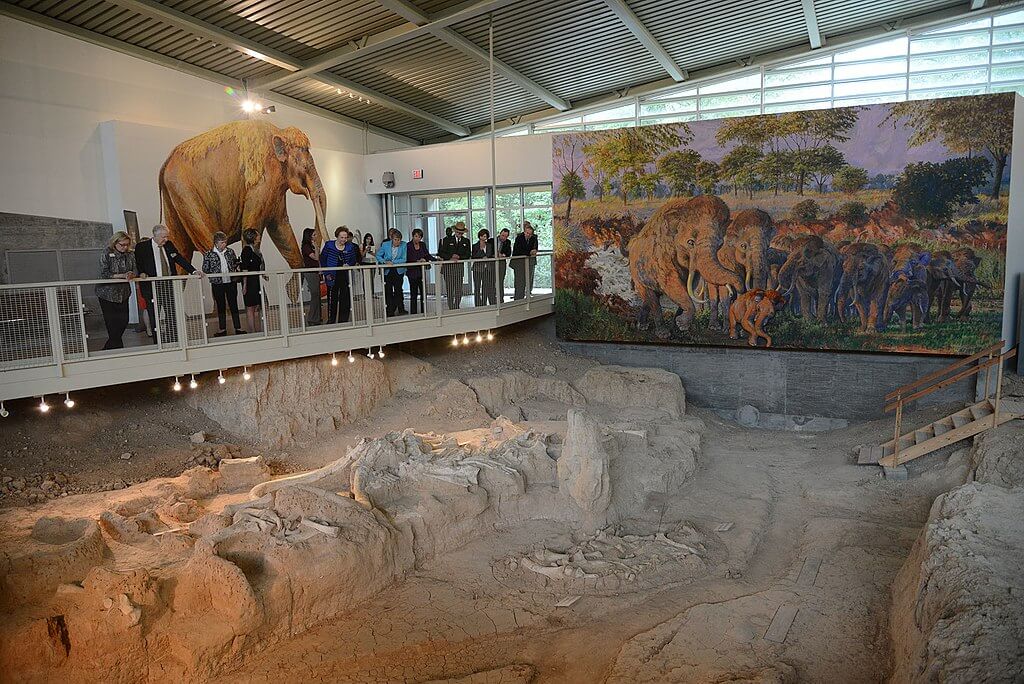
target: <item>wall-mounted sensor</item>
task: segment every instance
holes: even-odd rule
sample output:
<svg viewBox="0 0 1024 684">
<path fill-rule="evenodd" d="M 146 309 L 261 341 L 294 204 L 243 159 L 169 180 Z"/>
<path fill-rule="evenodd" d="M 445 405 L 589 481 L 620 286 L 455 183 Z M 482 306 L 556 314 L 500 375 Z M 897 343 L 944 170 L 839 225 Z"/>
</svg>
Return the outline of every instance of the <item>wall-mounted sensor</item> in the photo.
<svg viewBox="0 0 1024 684">
<path fill-rule="evenodd" d="M 395 185 L 395 174 L 389 171 L 383 173 L 382 180 L 383 183 L 386 188 L 393 188 Z"/>
</svg>

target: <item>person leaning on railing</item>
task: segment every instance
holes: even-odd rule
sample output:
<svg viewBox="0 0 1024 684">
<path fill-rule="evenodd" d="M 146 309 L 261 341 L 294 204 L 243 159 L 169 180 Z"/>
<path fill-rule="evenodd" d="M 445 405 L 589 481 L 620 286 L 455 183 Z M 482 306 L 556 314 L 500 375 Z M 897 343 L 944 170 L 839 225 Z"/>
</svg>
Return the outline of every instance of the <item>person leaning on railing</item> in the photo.
<svg viewBox="0 0 1024 684">
<path fill-rule="evenodd" d="M 134 249 L 139 278 L 178 276 L 177 267 L 181 268 L 191 275 L 206 276 L 201 271 L 197 271 L 180 253 L 175 245 L 169 239 L 169 232 L 166 226 L 159 224 L 153 227 L 152 238 L 140 240 Z M 171 281 L 159 281 L 155 283 L 141 281 L 139 287 L 150 317 L 150 324 L 153 328 L 149 333 L 152 341 L 156 341 L 155 329 L 158 324 L 157 318 L 162 318 L 167 333 L 162 342 L 175 342 L 177 338 L 177 328 L 175 311 L 174 290 Z M 158 295 L 157 302 L 162 311 L 154 309 L 154 286 Z"/>
<path fill-rule="evenodd" d="M 459 261 L 471 258 L 471 244 L 466 235 L 467 230 L 464 221 L 460 221 L 446 229 L 446 236 L 440 240 L 438 251 L 438 258 L 443 261 Z M 464 266 L 460 263 L 448 263 L 441 266 L 446 288 L 446 297 L 449 309 L 459 309 L 461 303 Z"/>
<path fill-rule="evenodd" d="M 103 347 L 104 350 L 123 348 L 123 334 L 129 322 L 129 301 L 131 297 L 131 288 L 128 282 L 120 283 L 99 283 L 95 288 L 95 293 L 98 299 L 107 331 L 107 339 Z M 112 237 L 105 252 L 100 259 L 100 279 L 133 281 L 137 274 L 135 256 L 131 248 L 131 238 L 125 231 L 118 231 Z"/>
<path fill-rule="evenodd" d="M 302 274 L 310 296 L 306 319 L 307 326 L 315 326 L 321 324 L 321 275 L 319 271 L 309 271 Z M 304 268 L 318 268 L 320 264 L 314 241 L 315 228 L 305 228 L 302 235 L 301 250 Z"/>
<path fill-rule="evenodd" d="M 532 289 L 536 264 L 536 256 L 539 250 L 538 239 L 530 222 L 525 220 L 522 225 L 523 231 L 516 236 L 512 251 L 512 267 L 514 274 L 514 299 L 519 300 L 525 297 L 527 291 Z"/>
<path fill-rule="evenodd" d="M 336 322 L 347 323 L 351 316 L 350 272 L 345 270 L 335 271 L 324 271 L 324 278 L 328 288 L 328 313 L 327 324 L 332 324 Z M 346 226 L 340 226 L 335 231 L 335 240 L 326 242 L 321 251 L 319 263 L 324 268 L 332 268 L 349 266 L 356 266 L 361 260 L 360 249 L 351 241 L 352 233 Z"/>
<path fill-rule="evenodd" d="M 243 231 L 242 236 L 244 245 L 241 252 L 240 263 L 242 271 L 257 272 L 265 270 L 265 261 L 260 251 L 261 235 L 259 231 L 250 228 Z M 257 313 L 262 303 L 260 275 L 250 275 L 243 278 L 243 300 L 246 307 L 249 330 L 254 332 L 258 330 L 257 319 Z M 268 279 L 264 274 L 263 279 Z"/>
<path fill-rule="evenodd" d="M 498 301 L 504 303 L 504 287 L 508 264 L 508 258 L 511 257 L 512 245 L 510 238 L 510 231 L 507 229 L 502 229 L 499 233 L 496 242 L 496 256 L 500 259 L 499 263 L 498 282 Z"/>
<path fill-rule="evenodd" d="M 208 274 L 218 316 L 219 330 L 214 336 L 221 337 L 226 335 L 226 309 L 230 309 L 235 334 L 245 334 L 245 330 L 241 328 L 237 298 L 237 281 L 231 274 L 240 271 L 239 259 L 228 245 L 227 235 L 223 232 L 219 231 L 213 234 L 213 248 L 204 254 L 202 269 L 204 273 Z"/>
<path fill-rule="evenodd" d="M 495 276 L 496 270 L 494 261 L 475 261 L 472 266 L 474 286 L 474 306 L 484 306 L 496 304 L 495 287 Z M 478 242 L 473 245 L 471 256 L 474 260 L 491 259 L 495 258 L 495 244 L 490 238 L 490 232 L 486 229 L 480 229 L 478 233 Z"/>
<path fill-rule="evenodd" d="M 409 313 L 404 306 L 402 287 L 406 270 L 405 268 L 385 268 L 384 272 L 385 308 L 387 316 L 405 315 Z M 389 266 L 394 266 L 407 263 L 407 245 L 402 239 L 402 233 L 396 229 L 390 229 L 389 234 L 390 239 L 382 244 L 377 253 L 377 263 Z"/>
<path fill-rule="evenodd" d="M 423 267 L 413 267 L 407 269 L 406 275 L 409 283 L 410 295 L 410 312 L 416 315 L 419 311 L 426 312 L 424 286 L 425 270 L 430 268 L 429 266 Z M 411 234 L 411 240 L 407 245 L 406 255 L 408 264 L 423 263 L 433 261 L 437 258 L 431 255 L 427 246 L 422 240 L 424 232 L 417 227 Z"/>
</svg>

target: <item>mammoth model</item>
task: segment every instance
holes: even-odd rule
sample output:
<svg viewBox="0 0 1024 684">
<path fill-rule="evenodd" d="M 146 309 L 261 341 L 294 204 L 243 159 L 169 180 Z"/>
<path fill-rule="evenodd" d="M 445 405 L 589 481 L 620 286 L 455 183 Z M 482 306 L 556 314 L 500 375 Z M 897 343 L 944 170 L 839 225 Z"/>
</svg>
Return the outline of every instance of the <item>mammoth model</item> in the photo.
<svg viewBox="0 0 1024 684">
<path fill-rule="evenodd" d="M 842 247 L 839 251 L 842 257 L 842 273 L 838 290 L 836 307 L 840 320 L 845 320 L 846 311 L 848 302 L 852 304 L 859 315 L 861 332 L 873 331 L 884 319 L 884 312 L 880 321 L 880 313 L 884 310 L 892 265 L 891 258 L 883 248 L 871 243 L 851 243 Z"/>
<path fill-rule="evenodd" d="M 833 296 L 838 286 L 841 273 L 841 258 L 837 250 L 828 242 L 819 236 L 805 235 L 793 240 L 790 254 L 779 271 L 779 289 L 788 293 L 795 287 L 799 298 L 794 298 L 794 303 L 799 302 L 799 315 L 808 318 L 815 316 L 819 322 L 825 322 L 833 301 Z"/>
<path fill-rule="evenodd" d="M 723 267 L 717 257 L 729 220 L 728 206 L 718 197 L 706 195 L 693 198 L 669 200 L 656 210 L 644 227 L 629 243 L 629 263 L 634 288 L 641 300 L 640 323 L 645 324 L 652 315 L 657 323 L 661 318 L 660 296 L 665 293 L 678 307 L 676 323 L 680 330 L 687 330 L 695 315 L 694 300 L 699 298 L 694 286 L 698 278 L 711 287 L 731 287 L 735 292 L 743 289 L 742 279 L 735 273 Z"/>
<path fill-rule="evenodd" d="M 937 321 L 941 323 L 948 319 L 950 304 L 953 293 L 961 291 L 970 278 L 971 295 L 977 285 L 977 280 L 972 276 L 968 276 L 963 273 L 953 255 L 947 251 L 937 251 L 931 255 L 931 259 L 927 266 L 928 308 L 925 321 L 931 323 L 931 308 L 933 302 L 937 302 Z M 965 265 L 967 260 L 962 260 Z"/>
<path fill-rule="evenodd" d="M 239 241 L 243 229 L 267 230 L 272 241 L 292 268 L 302 268 L 303 260 L 286 211 L 286 190 L 304 196 L 312 202 L 315 214 L 316 238 L 318 245 L 326 238 L 325 221 L 327 206 L 326 195 L 309 149 L 310 143 L 306 135 L 296 128 L 280 129 L 266 121 L 246 120 L 225 124 L 183 142 L 174 148 L 161 168 L 159 179 L 161 210 L 172 240 L 186 259 L 190 259 L 194 250 L 211 250 L 213 232 L 224 231 L 230 242 Z"/>
<path fill-rule="evenodd" d="M 972 310 L 972 299 L 979 285 L 975 272 L 981 260 L 971 248 L 965 247 L 956 250 L 951 254 L 955 264 L 963 276 L 958 291 L 961 306 L 958 316 L 959 320 L 968 318 Z"/>
<path fill-rule="evenodd" d="M 769 334 L 764 330 L 764 326 L 776 313 L 785 307 L 785 299 L 781 293 L 774 290 L 755 289 L 746 292 L 739 296 L 730 306 L 728 328 L 730 339 L 738 339 L 737 323 L 749 334 L 748 345 L 757 346 L 758 338 L 765 338 L 767 348 L 773 343 Z"/>
<path fill-rule="evenodd" d="M 769 244 L 775 232 L 775 227 L 770 215 L 761 210 L 751 209 L 741 211 L 735 214 L 727 227 L 722 247 L 717 251 L 719 262 L 727 269 L 736 273 L 744 282 L 744 291 L 767 288 L 770 277 Z M 710 302 L 712 328 L 719 328 L 719 315 L 723 318 L 728 314 L 730 296 L 725 286 L 707 288 Z"/>
</svg>

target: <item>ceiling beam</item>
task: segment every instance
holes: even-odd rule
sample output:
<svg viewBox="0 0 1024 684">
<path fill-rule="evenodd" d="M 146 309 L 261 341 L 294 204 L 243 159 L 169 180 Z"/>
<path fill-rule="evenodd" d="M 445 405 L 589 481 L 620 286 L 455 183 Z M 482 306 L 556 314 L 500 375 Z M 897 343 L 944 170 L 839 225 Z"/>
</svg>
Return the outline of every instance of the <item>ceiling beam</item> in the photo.
<svg viewBox="0 0 1024 684">
<path fill-rule="evenodd" d="M 639 41 L 643 46 L 659 63 L 672 78 L 676 82 L 686 81 L 687 72 L 678 65 L 626 3 L 622 0 L 604 0 L 607 6 Z"/>
<path fill-rule="evenodd" d="M 114 4 L 233 49 L 248 56 L 293 72 L 301 70 L 304 64 L 290 55 L 228 31 L 152 0 L 111 0 Z M 456 135 L 464 136 L 469 134 L 469 129 L 393 97 L 331 74 L 317 74 L 313 79 L 334 88 L 342 88 L 388 108 L 427 122 Z"/>
<path fill-rule="evenodd" d="M 986 0 L 971 0 L 970 8 L 973 12 L 973 10 L 978 10 L 983 9 L 986 3 Z"/>
<path fill-rule="evenodd" d="M 427 35 L 434 29 L 447 26 L 479 16 L 502 8 L 520 0 L 470 0 L 435 16 L 429 23 L 420 25 L 410 22 L 381 33 L 373 34 L 325 53 L 304 63 L 301 69 L 292 72 L 255 79 L 249 83 L 251 88 L 274 88 L 299 79 L 312 76 L 320 72 L 337 66 L 396 46 L 407 41 Z"/>
<path fill-rule="evenodd" d="M 490 66 L 490 54 L 468 39 L 446 26 L 438 26 L 431 17 L 407 0 L 375 0 L 378 4 L 414 24 L 428 28 L 432 35 L 479 63 Z M 570 109 L 572 105 L 498 58 L 493 58 L 494 70 L 539 99 L 559 110 L 564 111 Z"/>
<path fill-rule="evenodd" d="M 240 81 L 186 62 L 164 55 L 34 12 L 5 3 L 0 3 L 0 14 L 45 29 L 164 67 L 223 86 L 228 86 L 240 90 L 244 88 L 244 84 Z M 365 128 L 374 134 L 411 145 L 420 145 L 421 141 L 403 135 L 293 98 L 274 93 L 265 99 L 289 106 L 329 120 L 358 128 Z"/>
<path fill-rule="evenodd" d="M 814 4 L 814 0 L 802 0 L 802 6 L 811 49 L 817 49 L 822 47 L 824 43 L 819 27 Z"/>
</svg>

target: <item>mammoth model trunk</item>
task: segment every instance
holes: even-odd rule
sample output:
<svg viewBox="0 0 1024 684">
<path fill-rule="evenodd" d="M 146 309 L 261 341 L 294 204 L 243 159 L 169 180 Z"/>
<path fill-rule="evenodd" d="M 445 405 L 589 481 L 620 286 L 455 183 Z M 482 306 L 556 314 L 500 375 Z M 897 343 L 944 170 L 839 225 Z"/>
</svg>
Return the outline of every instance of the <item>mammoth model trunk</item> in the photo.
<svg viewBox="0 0 1024 684">
<path fill-rule="evenodd" d="M 750 255 L 747 263 L 745 267 L 746 272 L 745 277 L 745 290 L 748 291 L 755 289 L 766 289 L 768 276 L 768 266 L 767 245 L 762 249 L 753 251 Z"/>
<path fill-rule="evenodd" d="M 326 227 L 327 198 L 320 177 L 314 167 L 309 173 L 304 181 L 305 195 L 312 202 L 315 215 L 315 240 L 318 248 L 329 239 Z"/>
<path fill-rule="evenodd" d="M 694 282 L 698 276 L 705 285 L 724 287 L 731 290 L 732 294 L 743 291 L 744 286 L 740 277 L 734 272 L 722 266 L 710 244 L 699 244 L 690 258 L 687 280 L 687 292 L 693 300 L 701 300 L 700 293 L 694 289 Z"/>
</svg>

